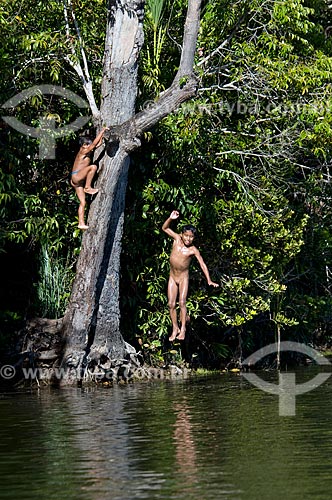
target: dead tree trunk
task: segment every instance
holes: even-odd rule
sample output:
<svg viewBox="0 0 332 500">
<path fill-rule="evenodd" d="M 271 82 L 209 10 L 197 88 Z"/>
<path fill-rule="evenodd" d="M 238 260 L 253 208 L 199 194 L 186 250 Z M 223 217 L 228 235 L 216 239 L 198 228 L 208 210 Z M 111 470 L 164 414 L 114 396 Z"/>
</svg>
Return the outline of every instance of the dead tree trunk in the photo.
<svg viewBox="0 0 332 500">
<path fill-rule="evenodd" d="M 124 216 L 126 187 L 130 161 L 129 153 L 140 145 L 139 136 L 177 108 L 180 104 L 196 94 L 196 82 L 193 72 L 194 57 L 198 32 L 201 0 L 189 0 L 187 16 L 184 32 L 182 52 L 179 70 L 172 84 L 149 109 L 135 115 L 135 105 L 137 90 L 137 74 L 139 54 L 143 43 L 143 12 L 144 2 L 137 0 L 109 0 L 108 9 L 102 87 L 102 98 L 100 112 L 94 116 L 99 125 L 106 125 L 112 129 L 107 144 L 100 147 L 96 154 L 99 159 L 98 194 L 91 204 L 88 221 L 89 229 L 84 235 L 71 297 L 63 322 L 63 331 L 66 341 L 63 366 L 67 368 L 68 378 L 62 382 L 67 383 L 85 374 L 88 368 L 125 357 L 128 346 L 124 341 L 120 331 L 119 290 L 121 244 Z"/>
</svg>

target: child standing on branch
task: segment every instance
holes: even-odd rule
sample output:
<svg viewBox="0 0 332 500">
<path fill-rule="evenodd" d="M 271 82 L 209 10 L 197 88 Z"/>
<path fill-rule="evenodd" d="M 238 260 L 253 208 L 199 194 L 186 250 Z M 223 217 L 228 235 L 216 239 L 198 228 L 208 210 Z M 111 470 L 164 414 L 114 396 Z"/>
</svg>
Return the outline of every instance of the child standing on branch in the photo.
<svg viewBox="0 0 332 500">
<path fill-rule="evenodd" d="M 99 189 L 92 188 L 91 185 L 92 181 L 97 170 L 97 166 L 91 163 L 91 156 L 95 148 L 99 146 L 101 143 L 104 133 L 108 128 L 104 127 L 93 141 L 88 137 L 81 137 L 79 142 L 80 148 L 76 156 L 71 174 L 70 184 L 74 188 L 80 203 L 78 210 L 78 228 L 82 230 L 88 229 L 88 227 L 84 221 L 84 213 L 86 202 L 85 195 L 88 194 L 93 195 L 97 193 Z"/>
<path fill-rule="evenodd" d="M 179 212 L 175 210 L 164 223 L 162 227 L 163 231 L 173 238 L 173 245 L 170 257 L 170 272 L 168 284 L 168 303 L 173 330 L 169 340 L 173 342 L 176 338 L 179 340 L 184 340 L 186 331 L 187 312 L 186 303 L 189 281 L 189 269 L 192 257 L 196 257 L 205 276 L 209 285 L 216 287 L 220 286 L 211 280 L 208 269 L 198 249 L 193 244 L 196 232 L 195 226 L 189 225 L 185 225 L 180 234 L 173 231 L 170 227 L 171 221 L 179 218 Z M 179 296 L 181 330 L 179 327 L 177 319 L 176 304 L 177 296 Z"/>
</svg>

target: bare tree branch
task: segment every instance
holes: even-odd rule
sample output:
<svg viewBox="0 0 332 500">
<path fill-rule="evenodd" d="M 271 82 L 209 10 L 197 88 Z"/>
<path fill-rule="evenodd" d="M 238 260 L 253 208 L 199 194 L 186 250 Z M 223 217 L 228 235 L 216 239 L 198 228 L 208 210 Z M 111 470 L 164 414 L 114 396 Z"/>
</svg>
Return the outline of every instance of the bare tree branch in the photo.
<svg viewBox="0 0 332 500">
<path fill-rule="evenodd" d="M 80 32 L 73 8 L 71 0 L 64 0 L 63 1 L 64 14 L 65 22 L 65 26 L 67 39 L 71 53 L 71 57 L 66 55 L 65 59 L 73 68 L 81 79 L 83 87 L 93 115 L 94 119 L 98 120 L 100 113 L 95 100 L 92 85 L 92 81 L 90 76 L 82 38 Z M 83 70 L 76 53 L 75 47 L 70 33 L 69 10 L 74 23 L 83 62 L 84 71 Z"/>
</svg>

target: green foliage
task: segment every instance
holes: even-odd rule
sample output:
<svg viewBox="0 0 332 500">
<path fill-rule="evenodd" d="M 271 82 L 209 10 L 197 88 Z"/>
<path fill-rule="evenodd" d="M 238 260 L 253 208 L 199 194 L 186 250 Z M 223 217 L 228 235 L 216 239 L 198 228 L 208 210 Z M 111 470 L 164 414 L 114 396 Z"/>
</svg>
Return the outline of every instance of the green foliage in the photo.
<svg viewBox="0 0 332 500">
<path fill-rule="evenodd" d="M 136 160 L 132 179 L 141 179 L 136 190 L 131 186 L 126 226 L 126 265 L 132 259 L 137 269 L 136 302 L 141 311 L 128 330 L 145 341 L 155 337 L 160 340 L 170 332 L 166 294 L 170 243 L 160 229 L 163 221 L 174 207 L 181 211 L 181 223 L 193 223 L 198 229 L 197 243 L 214 279 L 222 284 L 219 289 L 209 290 L 199 269 L 192 263 L 188 304 L 191 317 L 191 337 L 196 339 L 198 353 L 207 339 L 210 351 L 214 343 L 231 346 L 234 331 L 240 331 L 246 350 L 273 340 L 275 328 L 282 329 L 282 335 L 304 341 L 323 331 L 325 340 L 328 335 L 330 320 L 326 312 L 330 299 L 326 273 L 330 256 L 330 195 L 328 166 L 331 159 L 330 105 L 331 99 L 330 75 L 331 62 L 320 22 L 326 15 L 323 4 L 298 0 L 277 2 L 226 2 L 213 0 L 206 3 L 202 18 L 197 63 L 201 89 L 196 100 L 186 103 L 173 115 L 163 120 L 150 143 L 145 145 L 146 155 Z M 310 242 L 311 227 L 315 227 L 314 242 Z M 313 223 L 318 211 L 326 214 Z M 309 293 L 309 281 L 317 284 Z"/>
<path fill-rule="evenodd" d="M 67 178 L 77 147 L 70 135 L 56 142 L 56 160 L 38 160 L 39 146 L 38 140 L 21 134 L 3 123 L 0 129 L 0 140 L 3 152 L 0 167 L 0 213 L 1 217 L 0 240 L 0 252 L 6 254 L 16 243 L 29 255 L 34 255 L 36 268 L 40 267 L 41 275 L 31 295 L 32 304 L 28 314 L 48 314 L 57 317 L 63 313 L 66 301 L 70 292 L 74 261 L 78 255 L 81 235 L 77 227 L 77 200 Z M 0 51 L 2 66 L 2 77 L 0 87 L 3 102 L 29 87 L 53 83 L 69 89 L 84 98 L 79 78 L 71 71 L 66 58 L 70 50 L 68 35 L 75 52 L 80 55 L 80 41 L 71 16 L 69 23 L 69 33 L 66 33 L 62 1 L 36 2 L 29 0 L 4 0 L 0 7 L 1 38 Z M 40 117 L 53 118 L 58 128 L 69 124 L 81 114 L 86 114 L 86 110 L 81 110 L 71 101 L 52 95 L 42 95 L 37 93 L 19 104 L 15 109 L 7 109 L 5 114 L 12 115 L 27 126 L 39 127 Z M 99 75 L 103 52 L 103 39 L 105 7 L 101 1 L 89 2 L 75 1 L 76 18 L 87 46 L 85 47 L 92 77 Z M 25 315 L 28 311 L 15 310 L 16 304 L 12 305 L 16 315 Z M 47 250 L 48 258 L 40 256 L 40 248 Z"/>
<path fill-rule="evenodd" d="M 148 40 L 143 55 L 143 65 L 144 71 L 142 79 L 145 86 L 155 92 L 163 91 L 164 87 L 161 81 L 161 71 L 162 69 L 161 60 L 163 48 L 167 31 L 167 23 L 162 22 L 165 10 L 165 0 L 148 0 L 146 4 L 146 11 L 145 30 L 152 32 L 153 39 L 151 43 Z"/>
<path fill-rule="evenodd" d="M 210 0 L 204 3 L 195 68 L 198 81 L 198 98 L 187 103 L 148 134 L 140 152 L 132 157 L 123 243 L 121 291 L 122 327 L 128 340 L 136 341 L 151 362 L 183 361 L 181 348 L 167 344 L 170 324 L 166 295 L 171 242 L 160 229 L 170 210 L 179 209 L 182 215 L 176 230 L 184 223 L 193 223 L 198 229 L 197 244 L 214 280 L 220 283 L 219 289 L 209 289 L 196 262 L 191 265 L 188 304 L 192 345 L 191 359 L 199 365 L 207 351 L 214 361 L 227 359 L 236 351 L 238 338 L 242 336 L 243 348 L 251 351 L 272 337 L 276 328 L 290 338 L 331 341 L 331 250 L 332 246 L 330 169 L 332 127 L 330 110 L 332 95 L 330 82 L 332 47 L 330 8 L 323 0 L 240 1 Z M 73 262 L 79 251 L 80 237 L 76 228 L 77 201 L 66 177 L 77 148 L 72 136 L 57 142 L 56 160 L 38 161 L 38 142 L 3 125 L 0 132 L 3 155 L 0 173 L 0 251 L 5 252 L 9 242 L 23 245 L 35 254 L 40 270 L 34 305 L 43 314 L 57 317 L 63 313 L 72 277 Z M 0 87 L 3 102 L 32 85 L 52 83 L 68 88 L 84 98 L 79 78 L 71 70 L 67 59 L 78 60 L 84 47 L 95 93 L 98 101 L 104 45 L 105 3 L 100 0 L 73 2 L 79 33 L 76 29 L 68 0 L 68 24 L 66 28 L 62 1 L 2 0 L 0 7 L 2 77 Z M 145 102 L 156 98 L 172 81 L 179 62 L 186 1 L 149 0 L 146 5 L 145 44 L 141 57 L 138 109 Z M 27 125 L 38 126 L 41 115 L 54 118 L 58 128 L 69 123 L 81 113 L 72 103 L 50 96 L 35 95 L 15 108 L 15 116 Z"/>
<path fill-rule="evenodd" d="M 138 102 L 138 106 L 148 100 L 154 99 L 158 95 L 172 82 L 177 68 L 180 57 L 180 52 L 179 48 L 182 42 L 182 36 L 184 17 L 186 11 L 187 3 L 185 0 L 176 0 L 174 3 L 167 0 L 148 0 L 145 5 L 145 18 L 144 27 L 145 43 L 142 49 L 140 71 L 141 76 L 140 89 L 140 96 Z"/>
<path fill-rule="evenodd" d="M 39 280 L 36 286 L 38 299 L 37 306 L 37 312 L 41 317 L 54 318 L 58 318 L 62 317 L 65 311 L 70 294 L 71 285 L 75 275 L 73 258 L 69 255 L 65 258 L 58 256 L 56 250 L 50 253 L 44 245 L 41 248 L 39 275 Z"/>
</svg>

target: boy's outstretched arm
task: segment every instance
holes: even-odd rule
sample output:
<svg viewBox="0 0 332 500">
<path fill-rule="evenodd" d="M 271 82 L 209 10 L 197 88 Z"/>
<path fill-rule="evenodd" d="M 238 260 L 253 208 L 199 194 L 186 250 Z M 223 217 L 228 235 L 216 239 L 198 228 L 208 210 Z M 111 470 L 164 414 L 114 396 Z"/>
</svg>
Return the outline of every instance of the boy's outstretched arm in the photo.
<svg viewBox="0 0 332 500">
<path fill-rule="evenodd" d="M 219 287 L 219 285 L 211 280 L 209 272 L 207 267 L 198 249 L 196 249 L 195 255 L 205 276 L 207 280 L 208 285 L 216 287 Z"/>
<path fill-rule="evenodd" d="M 162 226 L 162 230 L 165 232 L 174 239 L 175 239 L 179 236 L 178 233 L 177 233 L 170 228 L 171 221 L 177 219 L 179 216 L 179 212 L 175 210 L 174 210 L 166 220 Z"/>
<path fill-rule="evenodd" d="M 103 127 L 100 132 L 86 150 L 86 152 L 90 152 L 91 151 L 100 145 L 101 143 L 102 138 L 106 130 L 109 130 L 108 127 Z"/>
</svg>

